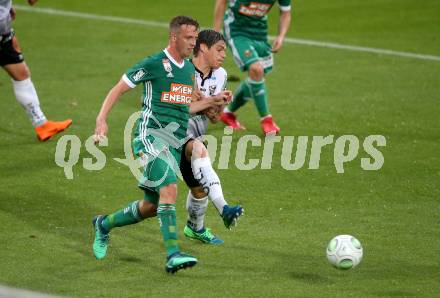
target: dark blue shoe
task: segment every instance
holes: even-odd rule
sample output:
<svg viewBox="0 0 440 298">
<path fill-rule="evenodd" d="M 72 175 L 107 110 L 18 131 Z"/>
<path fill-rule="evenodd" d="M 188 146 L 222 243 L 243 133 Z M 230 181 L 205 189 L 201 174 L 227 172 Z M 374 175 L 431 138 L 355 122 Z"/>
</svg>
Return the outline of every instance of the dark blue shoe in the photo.
<svg viewBox="0 0 440 298">
<path fill-rule="evenodd" d="M 244 213 L 244 209 L 239 205 L 238 205 L 231 207 L 227 205 L 225 205 L 223 209 L 222 216 L 225 227 L 229 229 L 236 226 L 238 218 Z"/>
</svg>

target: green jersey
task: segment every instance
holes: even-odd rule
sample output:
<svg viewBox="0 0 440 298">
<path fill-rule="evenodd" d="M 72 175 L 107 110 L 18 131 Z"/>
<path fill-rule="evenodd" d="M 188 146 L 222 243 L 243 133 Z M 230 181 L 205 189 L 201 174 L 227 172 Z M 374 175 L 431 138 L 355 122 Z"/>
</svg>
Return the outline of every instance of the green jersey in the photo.
<svg viewBox="0 0 440 298">
<path fill-rule="evenodd" d="M 238 36 L 248 37 L 252 39 L 266 41 L 268 33 L 267 15 L 274 4 L 278 2 L 279 6 L 282 11 L 289 11 L 291 7 L 291 0 L 229 0 L 228 8 L 226 11 L 224 19 L 224 24 L 225 34 L 228 39 Z"/>
<path fill-rule="evenodd" d="M 189 117 L 189 106 L 193 89 L 195 69 L 192 63 L 185 59 L 180 65 L 171 56 L 166 49 L 161 52 L 146 58 L 141 61 L 128 70 L 122 77 L 126 84 L 133 88 L 142 83 L 143 85 L 143 93 L 142 112 L 137 124 L 137 127 L 134 135 L 136 139 L 142 142 L 146 152 L 150 152 L 152 148 L 149 138 L 153 130 L 163 129 L 171 123 L 175 123 L 168 127 L 173 129 L 169 131 L 172 139 L 165 140 L 170 144 L 174 141 L 178 141 L 185 138 Z"/>
</svg>

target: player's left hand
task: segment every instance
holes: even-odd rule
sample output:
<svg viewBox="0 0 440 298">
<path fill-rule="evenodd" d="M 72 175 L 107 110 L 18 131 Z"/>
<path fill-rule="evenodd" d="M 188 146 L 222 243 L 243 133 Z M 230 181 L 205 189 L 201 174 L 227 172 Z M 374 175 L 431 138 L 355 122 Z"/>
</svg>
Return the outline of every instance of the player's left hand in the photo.
<svg viewBox="0 0 440 298">
<path fill-rule="evenodd" d="M 28 0 L 28 4 L 32 6 L 33 5 L 39 0 Z"/>
<path fill-rule="evenodd" d="M 274 53 L 277 53 L 280 49 L 282 46 L 284 40 L 285 39 L 279 36 L 277 36 L 274 40 L 272 44 L 272 49 L 270 50 Z"/>
</svg>

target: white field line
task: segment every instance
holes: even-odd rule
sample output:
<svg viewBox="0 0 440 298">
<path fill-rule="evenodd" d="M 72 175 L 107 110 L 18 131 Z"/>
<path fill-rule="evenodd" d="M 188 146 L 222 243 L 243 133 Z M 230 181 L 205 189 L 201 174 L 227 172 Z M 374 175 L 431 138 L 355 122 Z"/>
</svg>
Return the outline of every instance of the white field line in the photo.
<svg viewBox="0 0 440 298">
<path fill-rule="evenodd" d="M 383 55 L 397 56 L 401 57 L 412 58 L 421 60 L 440 61 L 440 56 L 420 54 L 418 53 L 403 52 L 385 49 L 348 45 L 310 40 L 293 38 L 286 38 L 285 43 L 300 45 L 312 46 L 344 50 L 362 52 L 373 53 Z M 120 17 L 99 15 L 69 11 L 60 10 L 49 8 L 33 7 L 22 5 L 15 5 L 14 7 L 20 10 L 31 12 L 62 16 L 88 19 L 121 23 L 128 24 L 134 24 L 151 27 L 169 28 L 167 23 L 152 21 L 135 19 Z M 269 37 L 272 39 L 275 37 L 271 36 Z"/>
<path fill-rule="evenodd" d="M 8 287 L 0 285 L 0 298 L 58 298 L 55 296 L 53 296 L 35 292 L 24 290 L 13 288 Z"/>
</svg>

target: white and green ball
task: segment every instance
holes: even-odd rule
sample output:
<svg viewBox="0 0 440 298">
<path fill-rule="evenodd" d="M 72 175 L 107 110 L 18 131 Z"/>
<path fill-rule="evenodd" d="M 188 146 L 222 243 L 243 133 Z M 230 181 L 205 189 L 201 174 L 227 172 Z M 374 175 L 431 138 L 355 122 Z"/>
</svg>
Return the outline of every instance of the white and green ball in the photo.
<svg viewBox="0 0 440 298">
<path fill-rule="evenodd" d="M 361 262 L 363 255 L 363 249 L 361 244 L 359 240 L 354 237 L 350 235 L 338 235 L 331 240 L 328 245 L 326 251 L 328 261 L 335 267 L 338 269 L 347 270 L 352 268 L 356 266 Z"/>
</svg>

